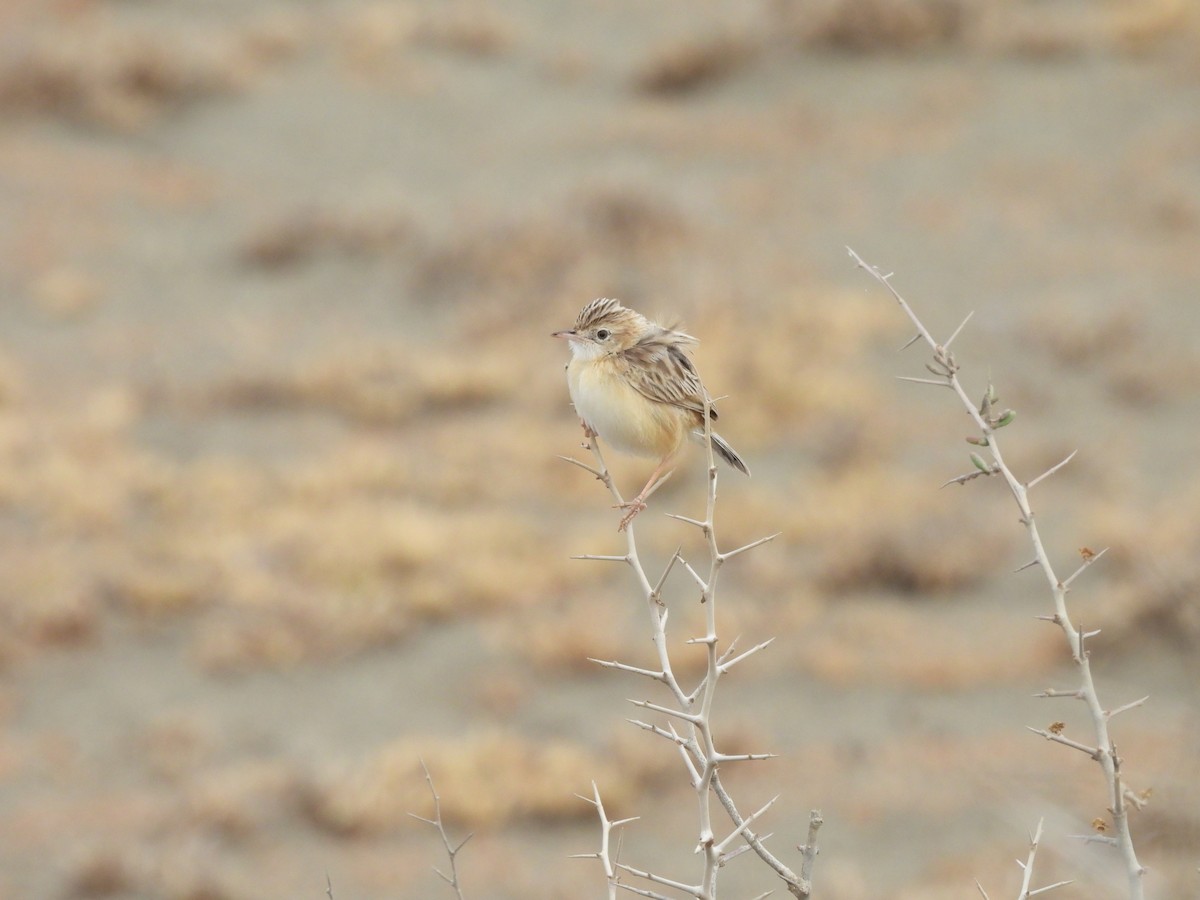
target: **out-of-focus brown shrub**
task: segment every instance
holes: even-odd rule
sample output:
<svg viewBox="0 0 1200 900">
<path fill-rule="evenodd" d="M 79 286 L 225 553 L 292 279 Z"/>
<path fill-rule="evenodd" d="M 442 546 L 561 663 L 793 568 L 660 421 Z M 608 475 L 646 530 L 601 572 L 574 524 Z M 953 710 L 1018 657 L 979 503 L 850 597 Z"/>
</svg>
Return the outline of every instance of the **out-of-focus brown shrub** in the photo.
<svg viewBox="0 0 1200 900">
<path fill-rule="evenodd" d="M 1195 601 L 1200 588 L 1200 540 L 1195 524 L 1200 514 L 1200 482 L 1193 480 L 1181 485 L 1152 508 L 1132 508 L 1120 498 L 1095 497 L 1084 513 L 1093 547 L 1108 549 L 1100 564 L 1110 580 L 1101 586 L 1095 615 L 1103 621 L 1103 629 L 1093 641 L 1096 646 L 1131 653 L 1138 652 L 1145 639 L 1164 640 L 1185 648 L 1200 648 L 1200 605 Z"/>
<path fill-rule="evenodd" d="M 300 782 L 291 766 L 277 759 L 237 762 L 205 774 L 188 785 L 185 798 L 187 818 L 194 824 L 233 839 L 244 839 L 261 830 L 271 823 L 291 813 L 300 800 Z"/>
<path fill-rule="evenodd" d="M 801 502 L 784 495 L 768 509 L 752 508 L 751 516 L 776 523 L 791 541 L 804 548 L 815 569 L 816 582 L 825 590 L 840 593 L 882 588 L 918 597 L 942 594 L 979 582 L 1007 564 L 1022 534 L 999 517 L 965 517 L 963 500 L 937 488 L 936 479 L 903 477 L 876 467 L 859 465 L 835 474 L 828 473 L 796 490 L 803 492 Z"/>
<path fill-rule="evenodd" d="M 316 408 L 340 415 L 353 422 L 378 425 L 404 423 L 416 416 L 433 416 L 440 412 L 473 410 L 497 403 L 513 394 L 519 375 L 501 346 L 484 347 L 482 352 L 451 354 L 406 343 L 336 352 L 297 371 L 261 375 L 243 374 L 211 388 L 201 402 L 208 407 L 230 406 L 253 409 L 288 408 Z"/>
<path fill-rule="evenodd" d="M 551 821 L 592 817 L 595 811 L 573 795 L 592 780 L 603 786 L 606 808 L 615 813 L 631 809 L 639 790 L 658 770 L 657 764 L 649 771 L 626 753 L 599 755 L 578 744 L 555 738 L 535 739 L 504 732 L 488 732 L 459 739 L 409 738 L 388 746 L 362 762 L 314 777 L 307 789 L 307 809 L 315 822 L 337 833 L 358 834 L 391 830 L 411 822 L 410 813 L 430 815 L 430 797 L 421 766 L 422 757 L 428 762 L 435 782 L 454 786 L 454 791 L 442 791 L 442 812 L 446 822 L 457 827 L 492 827 L 520 820 Z"/>
<path fill-rule="evenodd" d="M 666 95 L 681 94 L 696 90 L 727 77 L 752 61 L 761 49 L 761 42 L 747 34 L 723 32 L 714 35 L 673 45 L 657 52 L 642 64 L 634 79 L 635 89 L 649 94 Z"/>
<path fill-rule="evenodd" d="M 432 245 L 417 262 L 413 285 L 416 295 L 460 301 L 488 297 L 487 304 L 478 304 L 467 327 L 478 330 L 492 327 L 498 322 L 511 323 L 513 306 L 529 313 L 550 307 L 562 295 L 579 297 L 579 307 L 594 296 L 595 291 L 625 284 L 632 272 L 649 279 L 675 260 L 694 230 L 690 220 L 677 206 L 656 196 L 624 187 L 592 189 L 580 193 L 552 215 L 532 216 L 508 223 L 490 224 Z"/>
<path fill-rule="evenodd" d="M 995 641 L 995 635 L 983 628 L 964 634 L 963 623 L 969 616 L 948 609 L 942 618 L 893 601 L 860 601 L 829 602 L 823 615 L 808 626 L 790 655 L 799 669 L 835 685 L 876 684 L 904 685 L 916 690 L 967 690 L 1007 680 L 1025 679 L 1038 672 L 1046 672 L 1063 661 L 1062 636 L 1048 628 L 1004 643 Z M 1007 612 L 998 609 L 995 614 L 998 628 Z"/>
<path fill-rule="evenodd" d="M 796 435 L 808 440 L 810 428 L 832 438 L 834 423 L 840 423 L 843 435 L 860 434 L 843 447 L 852 452 L 841 460 L 850 463 L 861 438 L 885 403 L 875 378 L 860 367 L 861 354 L 886 326 L 888 309 L 853 295 L 810 294 L 799 292 L 773 306 L 768 321 L 743 315 L 736 307 L 714 307 L 695 325 L 698 334 L 718 336 L 702 342 L 696 351 L 699 367 L 712 392 L 738 391 L 720 406 L 730 425 L 722 429 L 731 440 L 758 442 L 781 441 Z"/>
<path fill-rule="evenodd" d="M 955 43 L 962 38 L 966 30 L 972 5 L 962 0 L 776 0 L 774 8 L 783 32 L 803 46 L 858 52 L 899 51 Z"/>
<path fill-rule="evenodd" d="M 1109 1 L 1083 4 L 1047 4 L 1036 2 L 981 4 L 975 30 L 975 43 L 991 52 L 1037 60 L 1072 59 L 1086 53 L 1105 52 L 1137 56 L 1174 42 L 1186 51 L 1200 32 L 1200 12 L 1187 0 L 1155 0 L 1134 4 Z"/>
<path fill-rule="evenodd" d="M 330 209 L 296 210 L 276 221 L 261 225 L 242 240 L 236 254 L 244 263 L 266 269 L 277 269 L 304 262 L 322 255 L 353 258 L 386 255 L 404 246 L 405 240 L 412 232 L 412 227 L 406 218 L 390 210 L 360 212 Z"/>
<path fill-rule="evenodd" d="M 425 12 L 414 28 L 414 40 L 429 46 L 454 51 L 475 57 L 495 56 L 506 51 L 517 41 L 518 30 L 514 22 L 489 3 L 456 2 L 442 3 Z"/>
<path fill-rule="evenodd" d="M 1200 356 L 1190 347 L 1179 343 L 1177 336 L 1154 334 L 1152 317 L 1136 303 L 1098 311 L 1083 298 L 1055 298 L 1028 318 L 1022 328 L 1024 338 L 1047 352 L 1056 363 L 1068 369 L 1095 371 L 1100 385 L 1115 399 L 1133 405 L 1165 402 L 1178 395 L 1181 385 L 1193 384 L 1200 375 Z"/>
<path fill-rule="evenodd" d="M 1069 58 L 1096 51 L 1132 55 L 1145 54 L 1172 42 L 1185 52 L 1200 30 L 1200 14 L 1188 0 L 1157 0 L 1133 5 L 1116 1 L 1081 4 L 1047 4 L 1039 2 L 972 3 L 961 0 L 776 0 L 772 8 L 781 33 L 802 46 L 857 53 L 904 52 L 939 46 L 978 49 L 991 53 L 1035 59 Z"/>
<path fill-rule="evenodd" d="M 11 45 L 0 68 L 0 109 L 33 114 L 50 114 L 124 130 L 136 129 L 160 114 L 209 97 L 243 90 L 254 72 L 253 60 L 236 41 L 217 34 L 174 35 L 166 39 L 160 34 L 142 33 L 98 20 L 87 26 L 77 23 L 25 32 Z"/>
</svg>

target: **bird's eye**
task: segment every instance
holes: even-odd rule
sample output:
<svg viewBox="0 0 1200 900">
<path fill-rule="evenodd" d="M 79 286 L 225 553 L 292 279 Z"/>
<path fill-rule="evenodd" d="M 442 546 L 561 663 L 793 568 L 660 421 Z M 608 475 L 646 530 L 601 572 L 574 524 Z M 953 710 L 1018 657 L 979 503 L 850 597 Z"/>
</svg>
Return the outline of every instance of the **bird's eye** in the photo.
<svg viewBox="0 0 1200 900">
<path fill-rule="evenodd" d="M 610 330 L 603 328 L 597 330 L 596 335 L 597 339 L 602 340 L 607 340 L 610 336 Z"/>
</svg>

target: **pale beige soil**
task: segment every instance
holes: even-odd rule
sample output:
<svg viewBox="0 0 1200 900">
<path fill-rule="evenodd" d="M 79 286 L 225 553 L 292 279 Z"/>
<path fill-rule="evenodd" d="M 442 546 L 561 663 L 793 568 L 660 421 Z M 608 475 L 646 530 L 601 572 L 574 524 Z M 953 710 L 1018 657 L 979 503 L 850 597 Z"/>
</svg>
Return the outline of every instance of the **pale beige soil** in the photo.
<svg viewBox="0 0 1200 900">
<path fill-rule="evenodd" d="M 723 473 L 718 523 L 729 547 L 778 530 L 783 535 L 722 575 L 723 635 L 776 644 L 721 685 L 718 738 L 732 751 L 776 751 L 779 759 L 725 774 L 747 811 L 781 793 L 764 829 L 792 865 L 812 806 L 826 817 L 815 896 L 832 899 L 974 897 L 976 877 L 997 897 L 1016 896 L 1027 832 L 1046 817 L 1037 882 L 1075 878 L 1060 898 L 1125 897 L 1109 851 L 1072 838 L 1106 816 L 1103 783 L 1090 760 L 1027 732 L 1057 720 L 1088 741 L 1082 708 L 1032 695 L 1074 680 L 1039 572 L 1012 574 L 1031 554 L 999 483 L 936 489 L 968 468 L 968 420 L 949 395 L 892 380 L 925 372 L 899 308 L 845 256 L 848 244 L 885 270 L 941 336 L 975 311 L 956 347 L 973 394 L 992 380 L 1018 419 L 1003 435 L 1010 463 L 1029 478 L 1078 447 L 1073 464 L 1034 498 L 1059 574 L 1074 570 L 1080 547 L 1112 549 L 1071 595 L 1107 705 L 1152 698 L 1113 724 L 1131 788 L 1153 792 L 1132 826 L 1155 900 L 1200 896 L 1199 481 L 1195 473 L 1200 367 L 1200 12 L 1195 3 L 718 2 L 189 2 L 185 0 L 6 0 L 0 18 L 0 898 L 323 898 L 329 878 L 336 900 L 450 897 L 429 869 L 445 864 L 435 836 L 405 814 L 429 811 L 417 757 L 430 763 L 454 834 L 476 832 L 460 863 L 469 898 L 603 897 L 597 864 L 566 858 L 597 846 L 595 820 L 575 796 L 597 779 L 616 815 L 635 815 L 621 858 L 681 878 L 696 874 L 694 809 L 671 749 L 624 722 L 650 687 L 588 665 L 588 655 L 650 664 L 649 634 L 627 572 L 568 557 L 622 551 L 607 495 L 555 456 L 579 452 L 554 332 L 593 296 L 615 295 L 647 313 L 680 316 L 700 339 L 698 366 L 722 401 L 722 431 L 752 465 L 753 479 Z M 702 553 L 695 535 L 660 514 L 702 508 L 696 456 L 637 521 L 647 560 Z M 695 678 L 701 613 L 682 578 L 668 594 L 680 669 Z M 724 896 L 750 897 L 777 886 L 748 855 L 723 874 Z M 620 483 L 634 488 L 648 467 L 619 459 Z"/>
</svg>

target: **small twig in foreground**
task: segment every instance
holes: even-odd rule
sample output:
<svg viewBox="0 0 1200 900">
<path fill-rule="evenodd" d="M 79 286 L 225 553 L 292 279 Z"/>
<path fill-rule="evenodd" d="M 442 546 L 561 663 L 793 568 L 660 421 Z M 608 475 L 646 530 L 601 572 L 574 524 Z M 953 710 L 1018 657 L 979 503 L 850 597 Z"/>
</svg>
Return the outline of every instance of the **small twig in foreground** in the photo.
<svg viewBox="0 0 1200 900">
<path fill-rule="evenodd" d="M 576 796 L 595 807 L 601 823 L 602 830 L 601 847 L 598 852 L 583 854 L 574 854 L 569 858 L 590 859 L 599 859 L 604 869 L 610 900 L 615 900 L 617 888 L 622 886 L 615 868 L 618 864 L 615 857 L 619 855 L 619 844 L 616 856 L 612 854 L 611 839 L 613 831 L 628 823 L 636 821 L 637 817 L 631 817 L 615 821 L 609 821 L 597 785 L 592 781 L 593 797 Z"/>
<path fill-rule="evenodd" d="M 450 865 L 450 874 L 448 875 L 434 866 L 433 871 L 452 887 L 458 900 L 466 900 L 458 881 L 458 874 L 456 868 L 456 856 L 474 834 L 469 834 L 460 842 L 456 846 L 451 843 L 444 827 L 441 813 L 440 798 L 436 790 L 428 768 L 422 758 L 421 765 L 434 802 L 434 817 L 430 819 L 410 812 L 410 816 L 434 827 L 438 832 L 448 856 Z"/>
<path fill-rule="evenodd" d="M 1042 834 L 1043 820 L 1039 820 L 1036 831 L 1030 838 L 1030 849 L 1025 862 L 1016 861 L 1023 873 L 1021 888 L 1016 900 L 1026 900 L 1072 883 L 1068 880 L 1059 882 L 1036 889 L 1031 888 L 1033 869 Z M 979 892 L 985 900 L 991 900 L 977 878 L 975 884 Z"/>
</svg>

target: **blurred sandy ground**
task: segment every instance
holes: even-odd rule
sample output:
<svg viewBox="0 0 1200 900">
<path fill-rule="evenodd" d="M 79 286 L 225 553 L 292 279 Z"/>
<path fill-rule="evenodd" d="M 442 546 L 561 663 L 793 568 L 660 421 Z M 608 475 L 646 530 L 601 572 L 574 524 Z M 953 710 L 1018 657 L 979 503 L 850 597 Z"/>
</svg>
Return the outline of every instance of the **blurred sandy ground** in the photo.
<svg viewBox="0 0 1200 900">
<path fill-rule="evenodd" d="M 822 898 L 971 897 L 976 876 L 998 897 L 1015 893 L 1027 830 L 1048 817 L 1040 878 L 1077 878 L 1059 897 L 1121 897 L 1104 849 L 1069 839 L 1106 811 L 1093 765 L 1024 731 L 1060 719 L 1086 740 L 1080 710 L 1030 696 L 1072 682 L 1037 572 L 1007 575 L 1028 558 L 1014 511 L 996 483 L 935 490 L 966 467 L 965 421 L 947 397 L 893 383 L 892 374 L 923 374 L 898 310 L 845 256 L 846 243 L 885 269 L 942 335 L 976 311 L 958 346 L 973 391 L 992 379 L 1019 419 L 1005 436 L 1011 461 L 1029 477 L 1078 446 L 1078 460 L 1035 498 L 1062 574 L 1083 546 L 1113 548 L 1073 597 L 1107 702 L 1153 699 L 1115 724 L 1130 785 L 1154 794 L 1133 825 L 1153 898 L 1196 896 L 1200 481 L 1194 474 L 1200 346 L 1200 12 L 1195 2 L 975 4 L 958 0 L 486 3 L 7 0 L 0 4 L 0 530 L 0 897 L 230 898 L 324 897 L 328 875 L 337 898 L 448 897 L 429 869 L 443 863 L 435 837 L 404 814 L 428 811 L 416 760 L 422 754 L 438 778 L 452 832 L 476 831 L 461 864 L 471 898 L 599 896 L 598 867 L 564 857 L 596 846 L 590 810 L 571 795 L 598 779 L 615 815 L 636 815 L 622 858 L 676 875 L 691 872 L 692 807 L 669 749 L 623 723 L 644 686 L 588 666 L 587 655 L 649 663 L 649 645 L 627 573 L 568 560 L 570 554 L 619 552 L 614 513 L 596 484 L 555 459 L 579 444 L 552 332 L 598 294 L 683 320 L 703 340 L 697 360 L 723 404 L 723 429 L 756 474 L 722 479 L 721 536 L 730 546 L 778 529 L 784 537 L 733 567 L 724 583 L 725 634 L 778 643 L 725 683 L 720 712 L 725 749 L 776 750 L 782 759 L 728 775 L 747 810 L 783 791 L 769 825 L 781 854 L 801 839 L 810 805 L 826 813 L 817 879 Z M 638 523 L 652 565 L 696 538 L 658 513 L 698 509 L 700 481 L 682 472 Z M 696 672 L 694 598 L 681 582 L 670 599 L 681 667 Z M 745 897 L 775 885 L 745 856 L 723 883 Z M 646 467 L 620 462 L 622 481 L 637 484 Z"/>
</svg>

